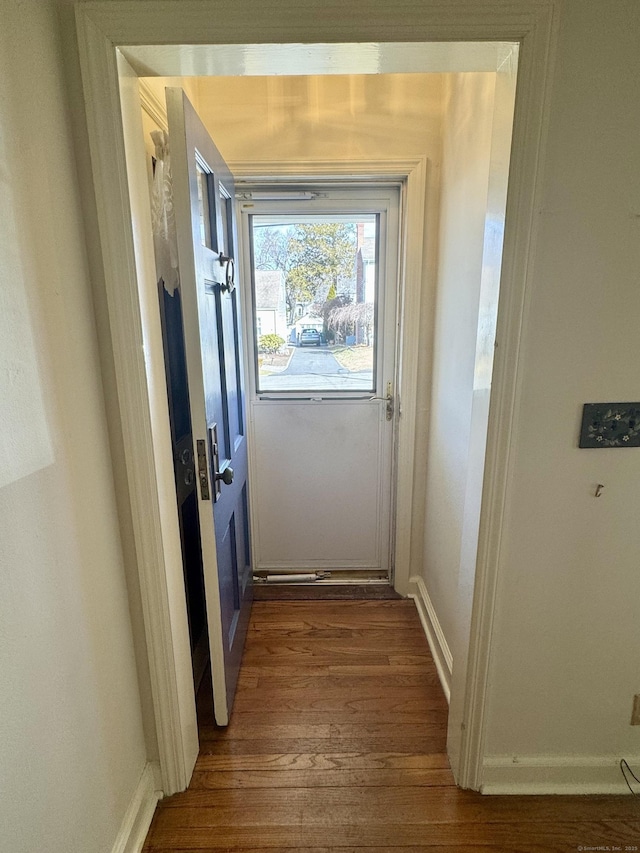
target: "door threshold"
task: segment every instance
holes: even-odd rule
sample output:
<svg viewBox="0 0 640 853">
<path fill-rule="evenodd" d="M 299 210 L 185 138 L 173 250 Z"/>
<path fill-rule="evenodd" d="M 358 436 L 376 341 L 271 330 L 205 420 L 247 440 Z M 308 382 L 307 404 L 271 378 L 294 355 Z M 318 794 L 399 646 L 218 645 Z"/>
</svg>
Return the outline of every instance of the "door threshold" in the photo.
<svg viewBox="0 0 640 853">
<path fill-rule="evenodd" d="M 281 601 L 346 600 L 377 600 L 398 599 L 402 598 L 386 580 L 369 581 L 345 580 L 331 582 L 321 581 L 313 583 L 279 583 L 275 584 L 259 583 L 254 584 L 254 601 Z"/>
<path fill-rule="evenodd" d="M 263 570 L 255 573 L 253 579 L 255 585 L 335 585 L 345 585 L 349 584 L 364 585 L 374 584 L 379 585 L 390 585 L 389 576 L 374 571 L 348 570 L 322 570 L 312 571 L 308 570 L 288 571 L 271 571 Z"/>
</svg>

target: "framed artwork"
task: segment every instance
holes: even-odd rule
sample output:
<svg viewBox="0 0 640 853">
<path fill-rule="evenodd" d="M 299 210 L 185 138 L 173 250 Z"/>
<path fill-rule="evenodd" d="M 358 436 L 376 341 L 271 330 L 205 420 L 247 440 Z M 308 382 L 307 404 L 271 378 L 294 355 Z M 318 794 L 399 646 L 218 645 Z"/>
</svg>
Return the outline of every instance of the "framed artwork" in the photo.
<svg viewBox="0 0 640 853">
<path fill-rule="evenodd" d="M 579 447 L 584 448 L 640 447 L 640 402 L 633 403 L 594 403 L 584 404 Z"/>
</svg>

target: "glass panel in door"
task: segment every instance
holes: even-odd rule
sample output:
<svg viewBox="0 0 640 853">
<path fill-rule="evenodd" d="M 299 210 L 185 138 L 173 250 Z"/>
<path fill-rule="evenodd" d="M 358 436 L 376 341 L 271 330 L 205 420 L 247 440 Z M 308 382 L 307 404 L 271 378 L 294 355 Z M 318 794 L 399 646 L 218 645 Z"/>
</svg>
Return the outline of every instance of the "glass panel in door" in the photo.
<svg viewBox="0 0 640 853">
<path fill-rule="evenodd" d="M 256 393 L 274 391 L 321 392 L 376 392 L 376 324 L 377 314 L 379 218 L 377 213 L 335 216 L 255 215 L 251 217 L 251 234 L 253 250 L 253 289 Z"/>
</svg>

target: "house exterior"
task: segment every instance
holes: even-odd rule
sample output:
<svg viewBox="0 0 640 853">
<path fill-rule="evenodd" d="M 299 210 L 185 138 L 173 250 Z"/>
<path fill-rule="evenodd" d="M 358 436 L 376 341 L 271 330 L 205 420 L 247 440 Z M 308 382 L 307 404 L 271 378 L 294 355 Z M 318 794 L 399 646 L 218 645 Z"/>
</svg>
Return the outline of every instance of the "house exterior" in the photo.
<svg viewBox="0 0 640 853">
<path fill-rule="evenodd" d="M 256 332 L 258 339 L 263 335 L 274 334 L 280 336 L 283 340 L 287 341 L 286 298 L 283 272 L 278 270 L 255 270 L 255 294 Z"/>
<path fill-rule="evenodd" d="M 15 853 L 108 853 L 122 843 L 140 779 L 154 755 L 139 588 L 127 567 L 134 558 L 134 533 L 120 511 L 123 437 L 111 413 L 115 370 L 107 347 L 108 327 L 79 68 L 72 0 L 2 0 L 0 7 L 0 277 L 1 376 L 0 565 L 0 847 Z M 640 387 L 635 351 L 640 307 L 640 111 L 640 5 L 634 0 L 536 0 L 554 10 L 555 63 L 545 98 L 544 137 L 538 177 L 536 222 L 520 239 L 530 242 L 530 266 L 517 380 L 517 411 L 508 443 L 511 475 L 501 534 L 505 560 L 496 590 L 496 614 L 489 665 L 491 689 L 486 714 L 487 773 L 533 785 L 561 770 L 596 791 L 609 785 L 608 766 L 621 757 L 640 763 L 640 728 L 629 726 L 633 695 L 639 692 L 640 527 L 637 522 L 640 450 L 589 451 L 576 448 L 582 402 L 637 400 Z M 454 578 L 432 577 L 426 562 L 422 573 L 434 600 L 445 601 Z M 435 476 L 454 485 L 465 475 L 444 458 Z M 358 19 L 366 22 L 382 0 L 357 0 Z M 295 7 L 315 25 L 320 4 L 309 0 Z M 429 388 L 419 388 L 418 407 L 427 407 Z M 491 5 L 507 15 L 515 4 L 496 1 Z M 416 509 L 417 525 L 427 518 L 429 506 Z M 256 14 L 255 4 L 243 1 L 249 19 Z M 605 484 L 601 498 L 595 499 L 596 484 Z M 415 440 L 427 444 L 426 427 Z M 229 11 L 224 0 L 215 9 Z"/>
</svg>

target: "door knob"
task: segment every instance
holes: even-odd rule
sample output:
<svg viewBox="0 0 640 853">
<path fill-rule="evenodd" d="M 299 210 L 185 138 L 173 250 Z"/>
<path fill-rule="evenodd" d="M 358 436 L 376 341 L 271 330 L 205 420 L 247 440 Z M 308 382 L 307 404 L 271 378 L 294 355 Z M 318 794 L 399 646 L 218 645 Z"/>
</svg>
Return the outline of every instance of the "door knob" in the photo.
<svg viewBox="0 0 640 853">
<path fill-rule="evenodd" d="M 229 485 L 233 482 L 234 472 L 231 467 L 226 467 L 222 472 L 218 472 L 214 475 L 216 480 L 221 480 L 224 484 Z"/>
</svg>

